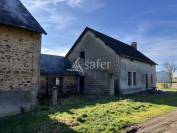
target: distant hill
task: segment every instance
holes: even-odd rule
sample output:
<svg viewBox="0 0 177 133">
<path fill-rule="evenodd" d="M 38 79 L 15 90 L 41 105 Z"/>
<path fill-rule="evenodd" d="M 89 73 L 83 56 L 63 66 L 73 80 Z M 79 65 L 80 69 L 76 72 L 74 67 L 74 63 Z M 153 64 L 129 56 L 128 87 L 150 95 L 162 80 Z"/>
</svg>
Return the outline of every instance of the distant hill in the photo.
<svg viewBox="0 0 177 133">
<path fill-rule="evenodd" d="M 157 82 L 160 83 L 169 83 L 170 82 L 170 78 L 168 72 L 164 71 L 160 71 L 156 73 L 157 75 Z"/>
</svg>

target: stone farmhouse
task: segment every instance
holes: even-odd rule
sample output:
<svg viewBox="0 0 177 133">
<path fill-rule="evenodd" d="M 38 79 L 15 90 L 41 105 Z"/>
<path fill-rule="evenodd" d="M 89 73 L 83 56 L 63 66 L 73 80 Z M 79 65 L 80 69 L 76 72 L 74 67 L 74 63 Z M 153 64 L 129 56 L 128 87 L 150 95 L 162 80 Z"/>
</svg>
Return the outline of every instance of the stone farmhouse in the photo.
<svg viewBox="0 0 177 133">
<path fill-rule="evenodd" d="M 25 110 L 29 110 L 37 104 L 37 98 L 36 98 L 39 87 L 40 69 L 40 63 L 41 41 L 41 34 L 47 34 L 40 25 L 35 19 L 28 11 L 19 0 L 1 0 L 0 3 L 0 116 L 4 116 L 10 114 L 15 114 L 21 111 Z"/>
<path fill-rule="evenodd" d="M 65 57 L 73 64 L 79 59 L 79 64 L 82 69 L 81 73 L 84 73 L 80 77 L 80 84 L 79 91 L 88 94 L 105 94 L 109 95 L 124 94 L 130 94 L 139 92 L 143 91 L 147 89 L 154 88 L 156 85 L 156 63 L 137 50 L 137 43 L 133 42 L 131 46 L 108 36 L 101 33 L 97 31 L 87 27 L 83 32 L 69 51 Z M 100 66 L 108 66 L 105 68 L 99 67 L 93 64 L 100 64 Z M 106 65 L 109 64 L 109 66 Z"/>
</svg>

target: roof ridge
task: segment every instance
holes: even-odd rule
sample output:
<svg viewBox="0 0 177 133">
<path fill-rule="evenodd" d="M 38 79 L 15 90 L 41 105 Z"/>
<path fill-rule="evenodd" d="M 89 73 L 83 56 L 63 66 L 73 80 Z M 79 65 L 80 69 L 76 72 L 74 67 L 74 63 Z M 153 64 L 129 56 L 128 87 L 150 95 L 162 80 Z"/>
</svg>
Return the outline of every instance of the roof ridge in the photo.
<svg viewBox="0 0 177 133">
<path fill-rule="evenodd" d="M 120 42 L 130 47 L 132 47 L 130 45 L 124 42 L 117 39 L 113 37 L 98 31 L 89 27 L 87 27 L 85 28 L 93 31 L 98 32 L 98 33 L 108 37 L 115 40 L 116 41 Z M 136 49 L 135 48 L 135 50 L 136 50 Z M 137 49 L 137 51 L 138 51 L 138 50 Z"/>
<path fill-rule="evenodd" d="M 61 57 L 65 58 L 65 56 L 56 55 L 50 54 L 43 54 L 43 53 L 40 55 L 50 56 Z"/>
<path fill-rule="evenodd" d="M 128 45 L 128 44 L 121 41 L 112 37 L 107 35 L 108 34 L 104 34 L 96 30 L 89 27 L 86 27 L 86 30 L 91 30 L 89 31 L 97 32 L 97 33 L 102 35 L 108 38 L 113 39 L 113 40 L 118 42 L 122 44 L 115 44 L 118 45 L 123 45 L 128 47 L 132 49 L 130 50 L 134 50 L 132 51 L 137 52 L 149 60 L 153 63 L 156 64 L 155 62 L 154 62 L 149 58 L 141 52 L 139 50 L 135 49 L 130 45 Z M 139 59 L 137 58 L 133 57 L 136 59 Z M 99 38 L 99 37 L 98 36 L 98 38 Z M 101 38 L 100 37 L 100 39 L 101 39 Z M 109 45 L 108 44 L 108 46 L 109 46 Z"/>
<path fill-rule="evenodd" d="M 0 0 L 0 24 L 3 25 L 7 26 L 16 27 L 22 29 L 39 33 L 47 34 L 46 32 L 36 19 L 34 17 L 25 6 L 20 0 Z"/>
<path fill-rule="evenodd" d="M 84 31 L 81 34 L 78 39 L 77 39 L 72 47 L 66 55 L 65 57 L 68 57 L 72 51 L 81 40 L 83 36 L 84 36 L 87 31 L 88 31 L 92 32 L 95 36 L 102 40 L 105 44 L 106 45 L 111 48 L 111 49 L 115 51 L 115 53 L 119 55 L 129 57 L 127 58 L 132 58 L 136 60 L 150 64 L 157 65 L 157 64 L 141 52 L 140 51 L 135 49 L 131 46 L 125 43 L 114 38 L 100 32 L 93 29 L 89 27 L 86 27 Z"/>
</svg>

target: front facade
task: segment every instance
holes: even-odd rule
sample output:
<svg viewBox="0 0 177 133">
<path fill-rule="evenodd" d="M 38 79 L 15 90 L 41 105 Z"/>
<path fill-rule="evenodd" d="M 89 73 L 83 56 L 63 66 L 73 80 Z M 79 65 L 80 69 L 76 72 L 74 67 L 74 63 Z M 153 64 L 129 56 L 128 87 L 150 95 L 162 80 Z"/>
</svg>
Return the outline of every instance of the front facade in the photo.
<svg viewBox="0 0 177 133">
<path fill-rule="evenodd" d="M 130 94 L 140 92 L 152 88 L 156 86 L 156 64 L 133 47 L 116 40 L 94 30 L 89 28 L 86 28 L 74 45 L 65 57 L 70 60 L 74 64 L 79 57 L 79 64 L 83 70 L 83 75 L 80 80 L 80 88 L 81 92 L 88 94 L 104 94 L 108 95 L 123 94 Z M 110 64 L 106 68 L 102 69 L 101 67 L 93 68 L 93 63 L 97 64 L 104 63 L 101 65 Z M 90 63 L 91 63 L 92 68 L 85 67 Z"/>
<path fill-rule="evenodd" d="M 11 7 L 12 4 L 11 1 L 1 0 L 0 3 L 0 62 L 0 117 L 2 116 L 14 114 L 19 113 L 24 110 L 24 111 L 28 111 L 37 104 L 37 94 L 39 87 L 40 65 L 41 39 L 41 33 L 46 33 L 42 28 L 26 9 L 19 0 L 13 0 L 15 6 Z"/>
</svg>

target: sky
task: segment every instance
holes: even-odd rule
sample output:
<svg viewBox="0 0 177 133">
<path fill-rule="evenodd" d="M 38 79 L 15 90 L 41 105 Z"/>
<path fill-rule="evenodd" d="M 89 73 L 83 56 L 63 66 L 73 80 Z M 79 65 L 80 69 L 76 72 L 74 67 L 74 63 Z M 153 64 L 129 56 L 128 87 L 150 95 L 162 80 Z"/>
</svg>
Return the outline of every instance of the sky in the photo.
<svg viewBox="0 0 177 133">
<path fill-rule="evenodd" d="M 177 64 L 177 1 L 175 0 L 108 0 L 21 0 L 27 8 L 43 27 L 48 34 L 43 36 L 42 43 L 42 53 L 49 54 L 60 55 L 64 56 L 68 51 L 85 28 L 87 26 L 92 28 L 126 43 L 130 44 L 135 41 L 138 43 L 138 50 L 142 52 L 158 64 L 157 71 L 163 70 L 163 64 L 166 62 L 171 62 Z"/>
</svg>

